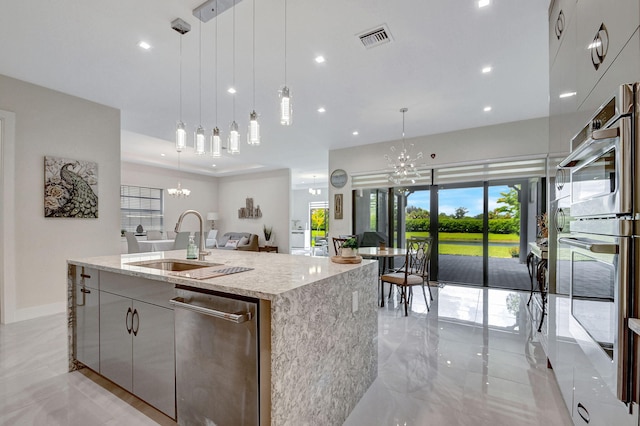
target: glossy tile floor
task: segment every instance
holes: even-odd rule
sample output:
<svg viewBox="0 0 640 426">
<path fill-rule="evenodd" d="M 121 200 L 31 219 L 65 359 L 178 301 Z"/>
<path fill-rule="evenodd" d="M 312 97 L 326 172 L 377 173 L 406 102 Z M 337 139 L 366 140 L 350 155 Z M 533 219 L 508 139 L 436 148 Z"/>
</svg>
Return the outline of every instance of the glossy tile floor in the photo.
<svg viewBox="0 0 640 426">
<path fill-rule="evenodd" d="M 403 426 L 424 425 L 567 425 L 572 424 L 551 371 L 547 369 L 544 355 L 530 322 L 526 304 L 528 293 L 448 285 L 434 289 L 434 301 L 428 314 L 421 292 L 416 293 L 408 318 L 393 300 L 379 311 L 379 376 L 344 423 L 348 426 L 375 425 Z M 141 425 L 174 424 L 171 420 L 114 386 L 90 373 L 67 373 L 66 316 L 62 314 L 9 325 L 0 325 L 0 425 Z"/>
</svg>

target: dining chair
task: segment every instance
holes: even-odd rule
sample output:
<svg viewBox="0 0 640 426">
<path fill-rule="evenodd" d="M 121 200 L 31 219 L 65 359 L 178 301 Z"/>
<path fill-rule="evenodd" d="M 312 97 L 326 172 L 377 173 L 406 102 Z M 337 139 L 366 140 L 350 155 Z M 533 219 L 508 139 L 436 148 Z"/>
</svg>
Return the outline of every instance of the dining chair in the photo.
<svg viewBox="0 0 640 426">
<path fill-rule="evenodd" d="M 190 232 L 188 231 L 182 231 L 177 233 L 174 241 L 173 250 L 179 250 L 186 249 L 189 241 Z"/>
<path fill-rule="evenodd" d="M 341 253 L 340 251 L 342 247 L 342 245 L 350 238 L 344 238 L 341 236 L 340 238 L 332 237 L 335 253 L 338 257 Z"/>
<path fill-rule="evenodd" d="M 412 286 L 421 285 L 428 312 L 430 310 L 424 287 L 426 280 L 431 301 L 433 301 L 431 290 L 428 284 L 429 272 L 429 263 L 433 241 L 432 237 L 414 237 L 407 240 L 406 254 L 404 265 L 399 269 L 394 272 L 386 273 L 381 276 L 382 283 L 387 282 L 392 285 L 396 285 L 400 290 L 400 303 L 404 303 L 405 313 L 406 317 L 408 314 L 408 305 L 413 293 Z"/>
<path fill-rule="evenodd" d="M 157 230 L 148 230 L 146 234 L 147 234 L 147 240 L 158 240 L 162 239 L 162 235 L 161 231 Z"/>
<path fill-rule="evenodd" d="M 137 240 L 134 233 L 132 232 L 125 232 L 125 236 L 127 241 L 128 247 L 128 253 L 140 253 L 141 251 Z"/>
</svg>

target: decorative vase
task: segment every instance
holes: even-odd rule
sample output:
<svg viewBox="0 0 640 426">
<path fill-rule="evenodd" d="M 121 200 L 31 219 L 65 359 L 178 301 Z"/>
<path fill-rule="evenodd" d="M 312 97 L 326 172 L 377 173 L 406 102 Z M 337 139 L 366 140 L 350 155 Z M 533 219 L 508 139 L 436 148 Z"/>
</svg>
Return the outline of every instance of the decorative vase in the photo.
<svg viewBox="0 0 640 426">
<path fill-rule="evenodd" d="M 346 258 L 351 258 L 356 257 L 356 249 L 351 248 L 347 248 L 343 247 L 342 249 L 341 247 L 341 257 Z"/>
</svg>

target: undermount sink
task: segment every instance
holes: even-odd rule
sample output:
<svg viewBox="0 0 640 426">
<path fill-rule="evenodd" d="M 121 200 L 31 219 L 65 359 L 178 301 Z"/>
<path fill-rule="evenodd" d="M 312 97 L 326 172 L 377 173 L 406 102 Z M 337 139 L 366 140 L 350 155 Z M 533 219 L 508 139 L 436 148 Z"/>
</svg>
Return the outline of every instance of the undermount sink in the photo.
<svg viewBox="0 0 640 426">
<path fill-rule="evenodd" d="M 175 259 L 166 259 L 162 260 L 144 261 L 127 263 L 130 265 L 167 271 L 177 272 L 223 265 L 216 263 L 208 263 L 193 261 L 187 261 Z"/>
</svg>

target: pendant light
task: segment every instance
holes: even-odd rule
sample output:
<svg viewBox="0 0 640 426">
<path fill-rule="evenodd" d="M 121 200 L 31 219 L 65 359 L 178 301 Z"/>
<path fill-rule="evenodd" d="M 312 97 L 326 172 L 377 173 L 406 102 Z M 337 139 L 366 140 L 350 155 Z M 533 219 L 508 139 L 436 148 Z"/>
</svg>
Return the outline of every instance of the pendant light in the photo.
<svg viewBox="0 0 640 426">
<path fill-rule="evenodd" d="M 280 101 L 280 123 L 287 126 L 291 125 L 292 117 L 292 105 L 291 101 L 290 90 L 287 86 L 287 0 L 284 0 L 284 87 L 279 91 Z"/>
<path fill-rule="evenodd" d="M 231 154 L 236 154 L 240 152 L 239 145 L 239 135 L 238 126 L 235 120 L 235 93 L 233 96 L 233 120 L 230 126 L 230 130 L 228 138 L 228 149 Z M 236 5 L 234 0 L 233 15 L 233 56 L 232 60 L 233 86 L 231 86 L 235 88 L 235 30 L 236 29 L 235 24 L 236 23 L 235 16 Z"/>
<path fill-rule="evenodd" d="M 256 112 L 255 109 L 255 0 L 253 0 L 253 49 L 252 58 L 253 80 L 253 111 L 250 113 L 248 130 L 247 137 L 247 141 L 249 145 L 260 145 L 260 130 Z"/>
<path fill-rule="evenodd" d="M 218 21 L 216 18 L 215 29 L 215 55 L 214 53 L 215 62 L 215 125 L 212 131 L 211 145 L 211 149 L 212 157 L 216 158 L 220 158 L 222 154 L 222 141 L 221 141 L 219 128 L 217 127 L 218 119 L 218 47 Z M 216 0 L 215 9 L 218 10 L 218 1 Z"/>
<path fill-rule="evenodd" d="M 202 155 L 206 153 L 205 140 L 206 140 L 204 128 L 202 126 L 202 66 L 202 18 L 200 15 L 199 20 L 199 125 L 195 132 L 194 141 L 195 153 L 198 155 Z"/>
<path fill-rule="evenodd" d="M 408 110 L 408 108 L 401 108 L 400 111 L 402 114 L 402 140 L 400 152 L 397 157 L 392 159 L 387 153 L 384 157 L 389 163 L 389 167 L 393 169 L 387 179 L 397 185 L 407 182 L 412 184 L 416 184 L 416 179 L 421 177 L 416 164 L 416 160 L 420 160 L 423 156 L 422 152 L 418 152 L 414 157 L 412 153 L 413 143 L 407 147 L 405 143 L 405 114 Z M 391 146 L 390 150 L 395 154 L 396 150 L 396 146 Z"/>
<path fill-rule="evenodd" d="M 172 28 L 180 34 L 180 50 L 179 85 L 179 120 L 176 126 L 176 130 L 175 143 L 177 152 L 181 152 L 186 146 L 187 139 L 186 134 L 186 128 L 185 124 L 182 120 L 182 36 L 186 33 L 190 31 L 190 25 L 186 22 L 179 18 L 178 18 L 171 22 Z"/>
</svg>

